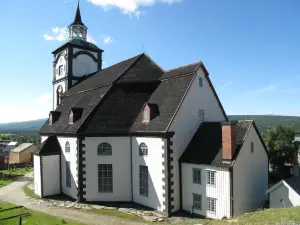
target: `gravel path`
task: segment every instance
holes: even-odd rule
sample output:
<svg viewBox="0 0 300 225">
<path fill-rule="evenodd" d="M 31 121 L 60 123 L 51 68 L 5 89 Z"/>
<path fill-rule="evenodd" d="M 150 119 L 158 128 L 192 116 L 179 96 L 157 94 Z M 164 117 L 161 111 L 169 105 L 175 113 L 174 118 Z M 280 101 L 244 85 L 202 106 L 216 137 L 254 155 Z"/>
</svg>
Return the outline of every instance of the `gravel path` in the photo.
<svg viewBox="0 0 300 225">
<path fill-rule="evenodd" d="M 0 201 L 3 201 L 13 203 L 13 204 L 25 206 L 26 208 L 41 212 L 58 217 L 69 220 L 71 220 L 91 225 L 127 225 L 131 224 L 142 225 L 147 223 L 131 221 L 129 220 L 123 220 L 117 217 L 108 216 L 92 214 L 92 213 L 81 212 L 77 210 L 58 208 L 52 208 L 47 205 L 47 203 L 42 202 L 38 204 L 32 204 L 37 202 L 24 194 L 23 188 L 32 178 L 32 172 L 20 178 L 14 182 L 0 189 Z"/>
</svg>

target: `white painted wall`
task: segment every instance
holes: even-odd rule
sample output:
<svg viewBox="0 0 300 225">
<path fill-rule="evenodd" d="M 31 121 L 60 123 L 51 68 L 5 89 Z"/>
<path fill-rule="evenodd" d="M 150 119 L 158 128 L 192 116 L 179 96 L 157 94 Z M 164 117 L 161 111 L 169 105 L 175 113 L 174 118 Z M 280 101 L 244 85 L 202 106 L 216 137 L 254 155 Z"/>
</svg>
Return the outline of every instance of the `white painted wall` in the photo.
<svg viewBox="0 0 300 225">
<path fill-rule="evenodd" d="M 62 183 L 62 192 L 67 195 L 75 199 L 77 199 L 77 189 L 78 185 L 77 174 L 77 138 L 65 137 L 57 137 L 62 149 L 61 159 L 61 163 Z M 71 173 L 72 177 L 71 182 L 71 188 L 67 187 L 66 184 L 66 161 L 69 161 L 71 165 Z M 70 143 L 70 153 L 66 153 L 65 150 L 65 145 L 67 141 Z"/>
<path fill-rule="evenodd" d="M 68 81 L 66 80 L 64 80 L 60 82 L 53 85 L 53 109 L 54 111 L 57 107 L 57 89 L 59 85 L 61 85 L 63 89 L 63 93 L 62 91 L 63 94 L 67 89 L 68 85 Z"/>
<path fill-rule="evenodd" d="M 300 196 L 288 185 L 284 182 L 282 184 L 272 191 L 270 192 L 269 196 L 270 204 L 270 208 L 280 208 L 289 207 L 300 206 Z M 281 203 L 281 199 L 283 200 Z"/>
<path fill-rule="evenodd" d="M 52 155 L 50 156 L 42 156 L 43 164 L 43 182 L 44 192 L 44 196 L 48 196 L 60 194 L 60 174 L 59 165 L 60 161 L 59 159 L 60 155 Z"/>
<path fill-rule="evenodd" d="M 202 195 L 202 210 L 193 210 L 194 213 L 210 218 L 221 219 L 224 217 L 230 218 L 230 174 L 227 168 L 212 167 L 207 165 L 201 165 L 182 163 L 182 197 L 183 195 L 182 204 L 183 210 L 191 212 L 193 204 L 193 194 L 198 194 Z M 216 171 L 215 178 L 215 186 L 207 185 L 206 182 L 207 170 Z M 208 207 L 207 197 L 218 199 L 216 201 L 216 213 L 212 213 L 207 211 Z M 197 184 L 193 183 L 193 168 L 197 169 L 201 169 L 201 184 Z"/>
<path fill-rule="evenodd" d="M 40 156 L 36 155 L 34 155 L 34 193 L 40 197 L 41 197 L 41 181 L 40 164 Z"/>
<path fill-rule="evenodd" d="M 203 69 L 199 69 L 195 78 L 182 104 L 169 129 L 169 131 L 174 131 L 175 133 L 172 139 L 173 143 L 174 157 L 174 188 L 175 186 L 174 195 L 175 203 L 173 211 L 178 211 L 180 208 L 180 197 L 179 174 L 179 167 L 178 160 L 189 143 L 194 134 L 198 128 L 201 122 L 198 118 L 198 110 L 205 110 L 205 121 L 224 121 L 225 119 L 221 109 L 206 78 L 202 70 Z M 202 87 L 199 86 L 199 77 L 202 77 L 203 83 Z"/>
<path fill-rule="evenodd" d="M 45 141 L 48 137 L 49 136 L 41 136 L 41 143 Z"/>
<path fill-rule="evenodd" d="M 57 80 L 62 78 L 66 76 L 67 76 L 67 60 L 65 59 L 65 55 L 67 52 L 66 48 L 65 50 L 64 50 L 56 55 L 55 57 L 57 58 L 58 56 L 58 60 L 56 65 L 54 69 L 55 69 L 54 74 L 55 72 L 55 79 Z M 59 73 L 59 67 L 62 66 L 63 66 L 63 72 L 60 76 Z"/>
<path fill-rule="evenodd" d="M 86 146 L 82 149 L 85 150 L 85 154 L 82 156 L 86 158 L 86 166 L 84 170 L 87 174 L 83 177 L 86 177 L 86 189 L 85 187 L 86 193 L 85 197 L 87 201 L 132 201 L 131 182 L 131 171 L 130 148 L 130 137 L 88 137 L 82 142 Z M 113 193 L 98 193 L 98 164 L 113 164 Z M 98 156 L 97 149 L 98 145 L 103 142 L 108 142 L 112 147 L 112 156 Z"/>
<path fill-rule="evenodd" d="M 79 55 L 73 60 L 73 65 L 72 72 L 73 70 L 73 75 L 78 77 L 98 71 L 98 65 L 90 56 L 83 54 Z M 97 53 L 89 51 L 84 51 L 87 52 L 88 52 L 95 56 L 96 60 L 98 57 Z M 74 54 L 79 51 L 83 51 L 84 50 L 80 49 L 75 48 L 73 52 Z"/>
<path fill-rule="evenodd" d="M 162 156 L 164 152 L 162 148 L 165 144 L 165 140 L 161 138 L 132 137 L 132 165 L 133 187 L 133 201 L 140 204 L 162 211 L 164 210 L 164 204 L 163 206 L 164 198 L 163 196 L 164 192 L 163 188 L 164 182 L 161 180 L 164 178 L 164 174 L 162 172 L 164 168 L 162 164 L 164 160 Z M 139 193 L 139 166 L 141 165 L 148 166 L 149 177 L 148 178 L 148 197 L 141 196 Z M 148 156 L 139 156 L 139 145 L 144 142 L 148 148 Z"/>
<path fill-rule="evenodd" d="M 241 150 L 234 164 L 233 169 L 233 193 L 234 215 L 235 216 L 248 212 L 255 210 L 261 206 L 267 198 L 266 192 L 268 188 L 268 157 L 258 136 L 253 126 L 252 125 Z M 255 152 L 251 153 L 251 142 L 254 142 L 254 151 Z"/>
</svg>

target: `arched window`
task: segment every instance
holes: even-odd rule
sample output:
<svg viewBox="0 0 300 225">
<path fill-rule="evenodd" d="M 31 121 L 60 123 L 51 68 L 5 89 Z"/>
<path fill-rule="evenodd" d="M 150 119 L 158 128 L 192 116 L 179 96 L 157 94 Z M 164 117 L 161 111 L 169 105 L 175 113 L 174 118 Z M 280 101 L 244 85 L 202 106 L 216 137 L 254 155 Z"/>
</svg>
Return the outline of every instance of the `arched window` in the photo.
<svg viewBox="0 0 300 225">
<path fill-rule="evenodd" d="M 65 147 L 65 151 L 66 153 L 70 153 L 70 146 L 69 142 L 66 142 Z"/>
<path fill-rule="evenodd" d="M 141 156 L 148 155 L 148 148 L 146 144 L 145 143 L 141 143 L 139 147 L 139 155 Z"/>
<path fill-rule="evenodd" d="M 56 102 L 58 106 L 61 102 L 61 96 L 63 92 L 63 89 L 61 85 L 59 85 L 56 92 Z"/>
<path fill-rule="evenodd" d="M 111 145 L 105 142 L 104 142 L 98 145 L 98 155 L 112 155 L 112 149 Z"/>
</svg>

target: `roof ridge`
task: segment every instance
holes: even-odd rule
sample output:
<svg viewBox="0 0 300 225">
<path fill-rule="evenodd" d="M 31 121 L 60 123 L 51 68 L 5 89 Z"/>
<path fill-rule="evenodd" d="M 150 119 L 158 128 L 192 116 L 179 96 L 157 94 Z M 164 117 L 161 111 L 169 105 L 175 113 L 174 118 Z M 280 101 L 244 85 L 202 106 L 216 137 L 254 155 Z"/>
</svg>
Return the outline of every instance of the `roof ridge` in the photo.
<svg viewBox="0 0 300 225">
<path fill-rule="evenodd" d="M 185 67 L 192 66 L 197 64 L 201 64 L 202 62 L 203 61 L 199 61 L 197 62 L 193 62 L 195 63 L 188 64 L 181 66 L 170 69 L 165 71 L 166 73 L 174 70 L 180 69 Z M 197 67 L 196 69 L 198 69 Z"/>
</svg>

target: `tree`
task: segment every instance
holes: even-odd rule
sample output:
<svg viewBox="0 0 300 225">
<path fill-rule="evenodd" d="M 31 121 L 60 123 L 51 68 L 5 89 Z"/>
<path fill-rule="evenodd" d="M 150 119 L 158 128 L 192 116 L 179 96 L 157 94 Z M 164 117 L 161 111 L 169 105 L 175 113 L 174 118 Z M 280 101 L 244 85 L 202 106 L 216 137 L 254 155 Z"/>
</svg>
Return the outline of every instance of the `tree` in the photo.
<svg viewBox="0 0 300 225">
<path fill-rule="evenodd" d="M 269 129 L 266 133 L 265 137 L 266 141 L 266 144 L 269 150 L 271 157 L 271 158 L 270 162 L 273 169 L 274 170 L 282 170 L 286 162 L 287 163 L 294 163 L 296 159 L 296 153 L 298 152 L 299 146 L 299 142 L 295 141 L 296 131 L 290 128 L 279 125 L 272 129 Z"/>
</svg>

